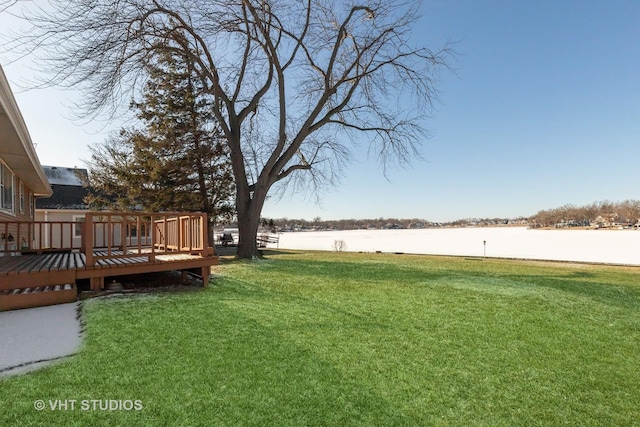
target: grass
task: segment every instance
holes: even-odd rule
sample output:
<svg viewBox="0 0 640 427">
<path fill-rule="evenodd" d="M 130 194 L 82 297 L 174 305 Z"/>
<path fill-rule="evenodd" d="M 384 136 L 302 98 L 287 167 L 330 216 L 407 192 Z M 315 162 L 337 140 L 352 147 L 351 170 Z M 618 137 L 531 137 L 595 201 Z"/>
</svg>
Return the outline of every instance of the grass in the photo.
<svg viewBox="0 0 640 427">
<path fill-rule="evenodd" d="M 305 253 L 273 253 L 260 262 L 224 262 L 209 288 L 195 292 L 85 301 L 86 340 L 81 353 L 65 362 L 24 376 L 0 380 L 0 425 L 275 425 L 279 426 L 332 425 L 434 425 L 439 426 L 480 425 L 640 425 L 640 270 L 633 268 L 420 256 L 309 252 Z M 140 400 L 143 410 L 34 410 L 35 400 L 53 400 Z"/>
</svg>

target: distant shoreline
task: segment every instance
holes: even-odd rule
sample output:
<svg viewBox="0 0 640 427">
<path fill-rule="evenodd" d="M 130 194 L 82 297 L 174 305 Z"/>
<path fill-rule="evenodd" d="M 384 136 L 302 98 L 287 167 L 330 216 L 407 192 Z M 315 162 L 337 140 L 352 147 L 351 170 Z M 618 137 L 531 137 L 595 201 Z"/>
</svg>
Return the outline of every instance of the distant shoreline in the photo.
<svg viewBox="0 0 640 427">
<path fill-rule="evenodd" d="M 435 227 L 413 228 L 390 228 L 392 229 L 377 228 L 361 229 L 363 228 L 343 229 L 308 229 L 286 230 L 280 230 L 275 233 L 295 233 L 318 232 L 362 231 L 375 231 L 426 230 L 441 230 L 464 229 L 487 229 L 510 228 L 525 228 L 528 230 L 539 231 L 601 231 L 640 231 L 640 228 L 629 228 L 603 227 L 599 228 L 595 227 L 567 227 L 563 228 L 555 227 L 534 227 L 515 224 L 511 225 L 493 225 L 471 226 L 451 226 Z M 267 234 L 270 231 L 264 230 Z"/>
</svg>

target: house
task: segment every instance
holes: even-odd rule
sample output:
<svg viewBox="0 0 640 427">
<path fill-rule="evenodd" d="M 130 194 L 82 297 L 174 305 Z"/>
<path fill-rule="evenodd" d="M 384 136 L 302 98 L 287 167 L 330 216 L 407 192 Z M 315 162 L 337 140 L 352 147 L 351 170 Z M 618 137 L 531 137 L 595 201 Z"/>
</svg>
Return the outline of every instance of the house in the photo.
<svg viewBox="0 0 640 427">
<path fill-rule="evenodd" d="M 617 225 L 618 219 L 618 213 L 604 213 L 606 214 L 598 215 L 592 222 L 592 227 L 597 229 L 606 228 L 611 228 Z"/>
<path fill-rule="evenodd" d="M 49 221 L 62 222 L 74 222 L 78 224 L 73 227 L 72 238 L 77 242 L 74 246 L 78 246 L 81 238 L 82 227 L 88 207 L 83 200 L 88 194 L 88 189 L 82 184 L 83 177 L 87 177 L 87 169 L 81 169 L 53 166 L 43 166 L 43 169 L 54 194 L 47 198 L 36 198 L 35 217 L 35 221 L 51 222 Z M 43 242 L 44 246 L 49 247 L 54 246 L 57 242 Z M 47 233 L 44 238 L 48 238 Z"/>
<path fill-rule="evenodd" d="M 4 73 L 0 65 L 0 221 L 33 221 L 35 217 L 35 203 L 36 197 L 48 197 L 52 195 L 52 190 L 44 171 L 40 164 L 28 131 Z M 5 224 L 0 230 L 0 256 L 4 251 L 16 249 L 25 242 L 18 242 L 16 238 L 16 228 Z"/>
</svg>

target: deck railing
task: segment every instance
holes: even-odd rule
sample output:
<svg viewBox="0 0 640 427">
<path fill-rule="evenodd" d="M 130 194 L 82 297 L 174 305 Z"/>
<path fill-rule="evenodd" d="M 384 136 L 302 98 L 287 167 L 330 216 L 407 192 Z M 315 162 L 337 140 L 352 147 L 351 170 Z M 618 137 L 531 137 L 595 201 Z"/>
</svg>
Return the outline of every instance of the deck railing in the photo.
<svg viewBox="0 0 640 427">
<path fill-rule="evenodd" d="M 5 255 L 15 255 L 32 251 L 39 252 L 54 250 L 77 250 L 81 249 L 82 243 L 82 224 L 77 222 L 67 221 L 50 222 L 46 221 L 16 222 L 2 221 L 0 224 L 0 256 Z"/>
<path fill-rule="evenodd" d="M 143 256 L 153 261 L 157 255 L 182 253 L 206 256 L 213 254 L 212 248 L 207 247 L 207 215 L 199 213 L 133 213 L 111 212 L 87 212 L 83 222 L 60 221 L 39 221 L 23 222 L 0 221 L 0 256 L 57 251 L 78 251 L 85 254 L 87 265 L 94 265 L 98 260 Z"/>
<path fill-rule="evenodd" d="M 87 257 L 87 265 L 92 265 L 100 259 L 107 259 L 128 258 L 134 256 L 145 256 L 152 262 L 157 255 L 184 253 L 205 256 L 211 254 L 205 244 L 207 220 L 206 214 L 194 213 L 130 213 L 108 212 L 90 212 L 86 215 L 84 241 L 85 248 L 93 248 L 93 251 L 84 250 Z"/>
</svg>

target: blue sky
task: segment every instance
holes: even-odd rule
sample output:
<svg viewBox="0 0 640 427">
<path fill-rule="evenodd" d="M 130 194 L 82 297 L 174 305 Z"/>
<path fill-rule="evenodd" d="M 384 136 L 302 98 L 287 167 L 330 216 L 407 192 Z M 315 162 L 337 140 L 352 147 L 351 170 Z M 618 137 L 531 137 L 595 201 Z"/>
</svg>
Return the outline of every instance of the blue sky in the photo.
<svg viewBox="0 0 640 427">
<path fill-rule="evenodd" d="M 569 203 L 580 205 L 602 200 L 640 199 L 640 1 L 542 1 L 424 0 L 424 15 L 414 34 L 415 40 L 434 49 L 451 39 L 459 55 L 450 62 L 456 73 L 442 72 L 438 85 L 440 99 L 435 116 L 425 123 L 432 136 L 422 144 L 423 161 L 414 162 L 410 167 L 390 170 L 387 181 L 375 159 L 364 154 L 353 160 L 340 186 L 323 194 L 320 203 L 302 193 L 268 201 L 262 215 L 271 217 L 339 219 L 343 218 L 414 217 L 437 221 L 471 217 L 521 217 Z M 2 61 L 43 165 L 80 166 L 89 157 L 86 145 L 104 140 L 105 131 L 100 124 L 85 125 L 71 123 L 69 106 L 74 94 L 50 89 L 22 92 L 18 89 L 26 72 L 20 64 L 7 64 Z M 8 22 L 0 15 L 0 29 Z"/>
</svg>

